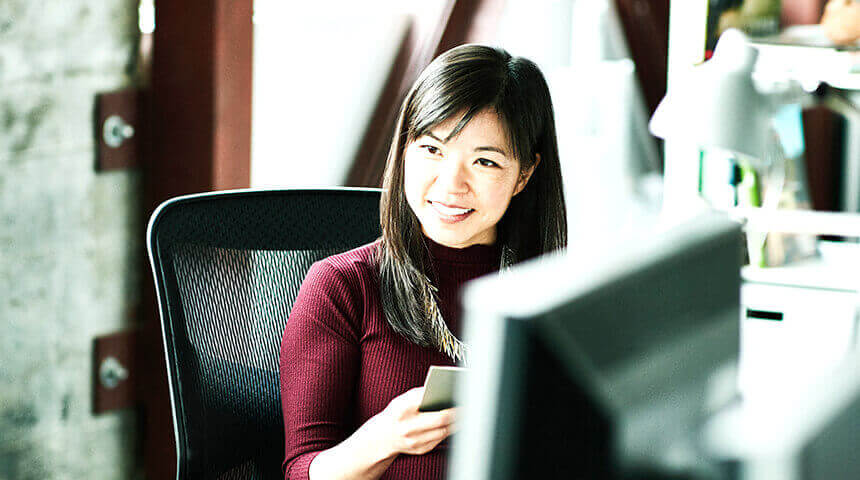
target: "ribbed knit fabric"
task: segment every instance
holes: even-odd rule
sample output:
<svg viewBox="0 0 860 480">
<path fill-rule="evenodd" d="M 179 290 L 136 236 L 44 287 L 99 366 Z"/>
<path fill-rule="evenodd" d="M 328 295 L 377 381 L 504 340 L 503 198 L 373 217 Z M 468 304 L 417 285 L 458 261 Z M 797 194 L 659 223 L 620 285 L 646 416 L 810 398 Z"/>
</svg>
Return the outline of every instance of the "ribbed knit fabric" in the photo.
<svg viewBox="0 0 860 480">
<path fill-rule="evenodd" d="M 315 263 L 306 276 L 289 317 L 281 345 L 280 360 L 280 379 L 286 443 L 284 465 L 285 479 L 307 479 L 309 466 L 316 454 L 341 442 L 371 417 L 383 410 L 394 397 L 422 384 L 430 365 L 453 365 L 451 359 L 433 348 L 422 348 L 395 334 L 386 322 L 381 308 L 377 268 L 372 258 L 378 246 L 378 241 Z M 453 334 L 460 336 L 459 288 L 464 282 L 499 269 L 500 253 L 498 247 L 477 245 L 463 249 L 448 248 L 426 239 L 438 282 L 440 309 Z M 446 473 L 448 444 L 447 439 L 426 455 L 398 455 L 381 479 L 443 479 Z"/>
</svg>

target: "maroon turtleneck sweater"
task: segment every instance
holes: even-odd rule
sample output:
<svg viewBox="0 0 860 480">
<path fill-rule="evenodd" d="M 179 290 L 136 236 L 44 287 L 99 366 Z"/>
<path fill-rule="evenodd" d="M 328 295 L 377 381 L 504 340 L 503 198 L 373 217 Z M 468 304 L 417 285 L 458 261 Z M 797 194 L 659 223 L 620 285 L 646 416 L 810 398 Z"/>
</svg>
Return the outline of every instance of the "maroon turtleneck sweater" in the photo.
<svg viewBox="0 0 860 480">
<path fill-rule="evenodd" d="M 381 307 L 377 271 L 373 258 L 378 241 L 315 263 L 308 272 L 289 317 L 281 345 L 280 360 L 280 381 L 285 433 L 284 479 L 307 479 L 309 465 L 318 453 L 343 441 L 371 417 L 383 410 L 394 397 L 422 384 L 430 365 L 453 365 L 452 359 L 434 349 L 417 346 L 394 333 L 385 320 Z M 459 289 L 465 281 L 499 270 L 500 254 L 498 247 L 478 245 L 460 249 L 449 248 L 426 239 L 438 282 L 439 306 L 447 325 L 456 336 L 460 335 Z M 446 473 L 448 441 L 443 442 L 426 455 L 398 455 L 381 479 L 443 479 Z"/>
</svg>

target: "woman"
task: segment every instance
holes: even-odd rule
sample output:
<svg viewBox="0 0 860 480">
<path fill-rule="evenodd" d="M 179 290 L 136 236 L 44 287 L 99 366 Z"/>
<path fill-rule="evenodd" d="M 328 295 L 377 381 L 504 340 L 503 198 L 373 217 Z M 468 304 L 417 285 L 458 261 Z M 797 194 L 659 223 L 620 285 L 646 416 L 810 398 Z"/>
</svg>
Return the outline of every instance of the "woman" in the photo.
<svg viewBox="0 0 860 480">
<path fill-rule="evenodd" d="M 335 478 L 444 478 L 448 443 L 442 443 L 455 429 L 456 408 L 434 412 L 418 412 L 423 382 L 430 365 L 451 365 L 467 356 L 467 348 L 458 338 L 460 327 L 457 293 L 461 283 L 526 259 L 566 246 L 566 221 L 552 107 L 545 79 L 533 63 L 496 48 L 467 44 L 444 53 L 421 73 L 402 105 L 386 167 L 381 204 L 382 239 L 312 265 L 291 312 L 281 346 L 280 376 L 286 443 L 284 478 L 330 479 Z"/>
</svg>

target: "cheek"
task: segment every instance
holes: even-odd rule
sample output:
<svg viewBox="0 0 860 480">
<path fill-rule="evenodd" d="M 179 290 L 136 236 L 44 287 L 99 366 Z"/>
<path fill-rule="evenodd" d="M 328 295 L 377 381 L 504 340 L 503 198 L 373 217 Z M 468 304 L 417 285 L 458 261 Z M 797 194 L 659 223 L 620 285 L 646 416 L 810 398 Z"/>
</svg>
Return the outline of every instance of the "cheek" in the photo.
<svg viewBox="0 0 860 480">
<path fill-rule="evenodd" d="M 419 204 L 426 188 L 423 172 L 421 170 L 419 161 L 410 161 L 408 153 L 404 159 L 404 191 L 409 204 L 414 211 Z"/>
<path fill-rule="evenodd" d="M 511 200 L 514 189 L 514 181 L 509 181 L 509 179 L 500 179 L 486 186 L 481 196 L 481 203 L 487 213 L 492 212 L 492 217 L 501 217 L 504 213 Z"/>
</svg>

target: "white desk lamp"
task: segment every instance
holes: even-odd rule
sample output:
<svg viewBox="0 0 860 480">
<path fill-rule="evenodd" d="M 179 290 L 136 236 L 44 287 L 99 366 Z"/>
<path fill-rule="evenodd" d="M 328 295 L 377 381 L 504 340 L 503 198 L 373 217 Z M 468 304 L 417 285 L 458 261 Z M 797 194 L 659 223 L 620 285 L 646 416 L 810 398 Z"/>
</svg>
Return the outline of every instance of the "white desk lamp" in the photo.
<svg viewBox="0 0 860 480">
<path fill-rule="evenodd" d="M 749 45 L 744 34 L 732 28 L 721 36 L 712 59 L 683 73 L 681 77 L 675 80 L 650 121 L 649 127 L 653 134 L 670 141 L 682 141 L 706 148 L 719 148 L 758 158 L 764 157 L 772 107 L 772 101 L 754 85 L 752 76 L 758 52 Z"/>
<path fill-rule="evenodd" d="M 787 104 L 799 104 L 803 107 L 823 105 L 851 119 L 860 119 L 860 111 L 854 104 L 825 82 L 802 82 L 788 78 L 772 79 L 755 71 L 758 52 L 740 30 L 730 29 L 721 35 L 711 60 L 696 66 L 676 77 L 651 119 L 649 127 L 653 134 L 668 141 L 690 144 L 707 149 L 716 148 L 742 155 L 752 162 L 767 158 L 770 143 L 774 135 L 771 123 L 778 109 Z M 789 210 L 733 209 L 730 214 L 746 221 L 748 229 L 789 233 L 809 233 L 852 236 L 860 238 L 860 218 L 856 214 Z"/>
</svg>

